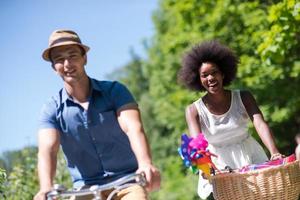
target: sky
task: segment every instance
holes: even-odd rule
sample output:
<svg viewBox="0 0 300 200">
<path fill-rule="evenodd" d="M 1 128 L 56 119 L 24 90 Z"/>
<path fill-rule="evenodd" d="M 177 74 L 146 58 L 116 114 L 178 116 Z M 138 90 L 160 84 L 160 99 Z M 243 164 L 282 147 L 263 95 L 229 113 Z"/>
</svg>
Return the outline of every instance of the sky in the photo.
<svg viewBox="0 0 300 200">
<path fill-rule="evenodd" d="M 136 54 L 143 57 L 147 56 L 143 43 L 150 40 L 154 33 L 154 26 L 152 20 L 153 11 L 158 8 L 158 0 L 26 0 L 0 0 L 0 7 L 0 81 L 2 85 L 0 91 L 0 123 L 1 127 L 0 134 L 0 153 L 5 151 L 18 150 L 29 145 L 37 145 L 37 119 L 41 108 L 44 102 L 62 88 L 62 80 L 54 72 L 49 62 L 44 61 L 41 57 L 43 50 L 47 48 L 49 36 L 54 30 L 64 28 L 75 30 L 79 35 L 83 43 L 91 48 L 88 54 L 88 61 L 86 70 L 90 77 L 106 81 L 108 74 L 128 63 L 131 58 L 129 51 L 133 49 Z"/>
</svg>

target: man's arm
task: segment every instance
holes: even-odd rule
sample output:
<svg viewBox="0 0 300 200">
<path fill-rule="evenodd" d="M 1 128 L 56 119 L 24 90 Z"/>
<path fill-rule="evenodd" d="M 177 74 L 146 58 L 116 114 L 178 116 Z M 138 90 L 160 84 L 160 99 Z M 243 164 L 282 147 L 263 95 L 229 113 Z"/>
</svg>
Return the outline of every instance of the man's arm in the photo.
<svg viewBox="0 0 300 200">
<path fill-rule="evenodd" d="M 146 176 L 147 182 L 147 190 L 152 191 L 160 188 L 160 174 L 157 168 L 153 165 L 149 145 L 145 135 L 140 115 L 138 108 L 127 108 L 118 111 L 118 120 L 120 125 L 122 129 L 127 135 L 129 139 L 132 149 L 137 159 L 138 163 L 138 168 L 137 172 L 144 172 Z"/>
<path fill-rule="evenodd" d="M 55 129 L 50 128 L 48 129 L 41 129 L 38 133 L 38 144 L 39 148 L 38 155 L 38 172 L 40 185 L 40 189 L 38 193 L 35 195 L 34 200 L 42 200 L 46 199 L 46 193 L 50 191 L 52 187 L 53 183 L 53 179 L 55 175 L 57 159 L 57 155 L 59 148 L 60 141 L 59 136 L 59 132 Z"/>
</svg>

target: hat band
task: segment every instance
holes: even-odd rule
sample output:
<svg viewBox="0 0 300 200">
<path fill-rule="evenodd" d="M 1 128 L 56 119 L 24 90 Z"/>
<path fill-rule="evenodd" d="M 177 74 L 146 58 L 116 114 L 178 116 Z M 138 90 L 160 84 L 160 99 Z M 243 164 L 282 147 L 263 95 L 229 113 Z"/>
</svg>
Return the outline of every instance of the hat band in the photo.
<svg viewBox="0 0 300 200">
<path fill-rule="evenodd" d="M 65 37 L 64 39 L 63 37 L 55 40 L 49 45 L 50 47 L 55 45 L 59 43 L 71 41 L 73 42 L 80 43 L 81 45 L 81 43 L 80 39 L 76 38 Z"/>
</svg>

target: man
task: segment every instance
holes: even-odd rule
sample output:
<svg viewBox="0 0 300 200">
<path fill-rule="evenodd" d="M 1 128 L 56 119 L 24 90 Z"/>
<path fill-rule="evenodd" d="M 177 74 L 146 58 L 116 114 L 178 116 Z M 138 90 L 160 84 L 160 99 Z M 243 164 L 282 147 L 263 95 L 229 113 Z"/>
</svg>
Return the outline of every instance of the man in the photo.
<svg viewBox="0 0 300 200">
<path fill-rule="evenodd" d="M 46 61 L 50 61 L 55 72 L 63 79 L 64 87 L 43 106 L 39 121 L 38 144 L 39 142 L 38 166 L 40 189 L 36 195 L 35 200 L 45 199 L 45 194 L 51 190 L 56 169 L 57 154 L 60 144 L 65 155 L 68 168 L 72 177 L 74 188 L 80 188 L 97 184 L 102 185 L 134 172 L 145 172 L 147 183 L 146 188 L 148 192 L 160 188 L 160 175 L 158 170 L 153 166 L 149 146 L 143 128 L 138 107 L 132 96 L 125 86 L 117 82 L 99 81 L 88 77 L 84 67 L 87 62 L 87 54 L 89 47 L 81 43 L 79 36 L 72 30 L 56 30 L 50 35 L 48 48 L 44 51 L 42 56 Z M 136 186 L 120 192 L 119 199 L 135 199 L 140 200 L 147 199 L 147 193 L 144 188 Z"/>
</svg>

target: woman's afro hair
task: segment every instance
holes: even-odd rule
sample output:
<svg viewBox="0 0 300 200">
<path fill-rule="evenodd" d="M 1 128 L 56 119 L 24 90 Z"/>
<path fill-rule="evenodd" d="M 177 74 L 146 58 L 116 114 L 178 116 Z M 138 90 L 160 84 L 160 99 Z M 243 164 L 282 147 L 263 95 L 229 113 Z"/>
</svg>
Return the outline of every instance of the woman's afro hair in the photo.
<svg viewBox="0 0 300 200">
<path fill-rule="evenodd" d="M 236 76 L 237 69 L 238 63 L 239 65 L 239 60 L 232 50 L 216 41 L 217 40 L 212 40 L 196 45 L 190 50 L 185 54 L 182 60 L 182 66 L 178 74 L 178 81 L 185 86 L 192 90 L 203 91 L 206 89 L 202 85 L 200 81 L 199 69 L 200 69 L 203 63 L 210 62 L 216 64 L 224 76 L 223 85 L 225 86 L 230 84 L 232 80 L 234 80 Z"/>
</svg>

